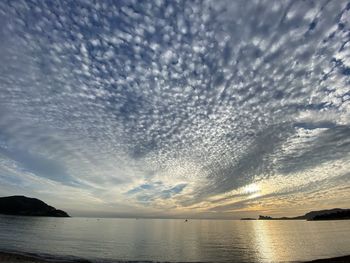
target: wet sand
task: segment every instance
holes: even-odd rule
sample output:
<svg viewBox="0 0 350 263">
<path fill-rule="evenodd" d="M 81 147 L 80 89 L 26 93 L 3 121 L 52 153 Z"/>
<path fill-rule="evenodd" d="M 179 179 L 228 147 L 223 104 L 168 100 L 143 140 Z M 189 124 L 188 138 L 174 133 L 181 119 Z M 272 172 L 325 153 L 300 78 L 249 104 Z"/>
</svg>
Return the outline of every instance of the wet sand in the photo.
<svg viewBox="0 0 350 263">
<path fill-rule="evenodd" d="M 0 262 L 13 263 L 20 263 L 18 262 L 27 263 L 38 263 L 47 262 L 49 261 L 45 261 L 33 258 L 33 257 L 19 255 L 8 253 L 6 253 L 0 252 Z"/>
<path fill-rule="evenodd" d="M 58 260 L 52 259 L 47 259 L 39 258 L 35 256 L 26 255 L 22 255 L 14 253 L 4 252 L 0 252 L 0 262 L 9 263 L 76 263 L 90 263 L 90 261 L 81 259 L 80 261 L 79 259 L 73 260 L 68 260 L 56 259 Z"/>
<path fill-rule="evenodd" d="M 350 261 L 350 255 L 346 256 L 338 257 L 333 258 L 321 259 L 320 259 L 309 261 L 307 262 L 312 263 L 334 263 L 332 262 L 337 263 L 349 263 Z"/>
<path fill-rule="evenodd" d="M 85 260 L 51 260 L 53 259 L 48 260 L 36 258 L 35 256 L 19 255 L 19 254 L 4 252 L 0 252 L 0 262 L 9 263 L 75 263 L 73 262 L 89 263 L 89 261 Z M 347 256 L 337 257 L 334 258 L 320 259 L 304 262 L 307 263 L 349 263 L 350 261 L 350 255 Z"/>
</svg>

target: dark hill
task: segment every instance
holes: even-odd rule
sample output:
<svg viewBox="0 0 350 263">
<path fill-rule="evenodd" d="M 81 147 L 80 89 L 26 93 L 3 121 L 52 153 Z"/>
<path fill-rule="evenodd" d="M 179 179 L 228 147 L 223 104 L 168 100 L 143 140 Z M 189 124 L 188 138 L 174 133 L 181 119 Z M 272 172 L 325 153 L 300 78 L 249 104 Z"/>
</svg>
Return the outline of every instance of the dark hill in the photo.
<svg viewBox="0 0 350 263">
<path fill-rule="evenodd" d="M 313 211 L 309 212 L 304 215 L 295 217 L 287 217 L 273 218 L 269 216 L 259 216 L 259 220 L 310 220 L 308 221 L 317 220 L 333 220 L 350 219 L 350 209 L 347 209 L 336 208 L 332 209 L 326 210 Z"/>
<path fill-rule="evenodd" d="M 344 210 L 340 209 L 340 210 L 325 212 L 327 213 L 315 215 L 312 219 L 308 219 L 311 220 L 341 220 L 350 219 L 350 209 L 346 210 Z"/>
<path fill-rule="evenodd" d="M 0 214 L 12 215 L 29 216 L 36 216 L 59 217 L 70 217 L 67 213 L 61 210 L 58 210 L 53 207 L 48 205 L 42 201 L 38 199 L 34 198 L 30 198 L 23 196 L 11 196 L 7 197 L 0 197 Z"/>
<path fill-rule="evenodd" d="M 321 217 L 327 218 L 327 215 L 333 215 L 335 220 L 336 215 L 339 214 L 344 214 L 344 216 L 347 212 L 348 216 L 350 211 L 349 209 L 333 208 L 335 209 L 324 210 L 316 211 L 312 211 L 310 212 L 305 214 L 304 217 L 308 220 L 316 220 Z M 329 219 L 331 219 L 330 217 Z"/>
</svg>

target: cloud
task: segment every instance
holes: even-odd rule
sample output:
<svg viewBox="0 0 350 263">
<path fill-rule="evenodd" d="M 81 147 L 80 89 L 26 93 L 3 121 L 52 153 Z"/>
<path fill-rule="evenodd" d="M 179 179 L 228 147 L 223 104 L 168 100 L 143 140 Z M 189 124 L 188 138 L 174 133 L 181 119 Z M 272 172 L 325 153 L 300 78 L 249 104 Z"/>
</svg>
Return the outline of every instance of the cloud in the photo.
<svg viewBox="0 0 350 263">
<path fill-rule="evenodd" d="M 136 196 L 136 199 L 141 202 L 149 202 L 154 201 L 158 199 L 160 199 L 164 200 L 172 198 L 176 195 L 181 193 L 187 185 L 186 183 L 181 183 L 176 185 L 172 187 L 167 186 L 160 182 L 156 182 L 153 184 L 143 184 L 130 190 L 125 193 L 129 196 Z"/>
<path fill-rule="evenodd" d="M 25 152 L 17 150 L 9 150 L 0 147 L 0 154 L 17 162 L 21 168 L 39 176 L 40 176 L 65 184 L 74 186 L 80 185 L 74 178 L 70 177 L 62 166 L 54 161 Z"/>
<path fill-rule="evenodd" d="M 152 211 L 182 213 L 196 206 L 201 213 L 220 202 L 223 208 L 232 196 L 240 205 L 237 209 L 249 208 L 254 201 L 238 190 L 253 183 L 280 182 L 275 190 L 270 189 L 271 198 L 291 182 L 301 189 L 307 181 L 311 171 L 323 167 L 318 176 L 332 176 L 334 190 L 343 183 L 341 170 L 349 167 L 350 94 L 348 89 L 350 60 L 348 31 L 350 27 L 348 2 L 300 1 L 282 2 L 260 1 L 224 1 L 214 1 L 142 2 L 132 3 L 121 1 L 116 4 L 62 1 L 55 6 L 44 2 L 34 4 L 15 1 L 0 3 L 0 150 L 0 176 L 9 188 L 15 179 L 26 182 L 28 191 L 34 196 L 54 182 L 69 196 L 69 191 L 76 193 L 77 202 L 72 209 L 79 209 L 79 204 L 97 204 L 104 209 L 123 207 L 125 213 Z M 324 179 L 318 191 L 323 191 L 330 183 Z M 335 178 L 328 172 L 335 164 L 342 169 L 333 169 Z M 286 190 L 286 198 L 293 198 L 294 193 Z M 61 194 L 52 192 L 52 200 Z M 129 204 L 130 212 L 120 203 Z M 71 204 L 62 199 L 63 206 Z"/>
</svg>

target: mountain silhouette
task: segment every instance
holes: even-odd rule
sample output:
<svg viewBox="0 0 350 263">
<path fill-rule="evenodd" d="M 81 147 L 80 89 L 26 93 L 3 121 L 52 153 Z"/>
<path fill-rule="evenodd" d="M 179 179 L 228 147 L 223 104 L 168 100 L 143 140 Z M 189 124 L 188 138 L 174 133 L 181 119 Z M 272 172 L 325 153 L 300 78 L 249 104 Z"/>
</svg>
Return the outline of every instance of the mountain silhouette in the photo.
<svg viewBox="0 0 350 263">
<path fill-rule="evenodd" d="M 333 209 L 314 211 L 309 212 L 304 215 L 295 217 L 286 217 L 272 218 L 274 217 L 260 215 L 258 220 L 310 220 L 308 221 L 317 220 L 333 220 L 350 219 L 350 209 L 347 209 L 335 208 Z"/>
<path fill-rule="evenodd" d="M 6 197 L 0 197 L 0 214 L 12 215 L 29 216 L 35 216 L 58 217 L 69 217 L 69 215 L 65 212 L 48 205 L 44 202 L 40 200 L 35 198 L 31 198 L 23 196 L 10 196 Z"/>
</svg>

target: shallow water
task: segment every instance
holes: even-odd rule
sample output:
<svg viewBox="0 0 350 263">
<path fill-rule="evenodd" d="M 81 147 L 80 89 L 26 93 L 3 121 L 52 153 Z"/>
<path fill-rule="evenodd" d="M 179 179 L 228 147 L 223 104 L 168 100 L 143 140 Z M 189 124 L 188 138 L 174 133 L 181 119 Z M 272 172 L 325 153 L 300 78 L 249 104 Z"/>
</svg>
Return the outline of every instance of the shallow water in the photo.
<svg viewBox="0 0 350 263">
<path fill-rule="evenodd" d="M 204 262 L 273 262 L 307 260 L 346 255 L 350 254 L 350 220 L 313 222 L 301 221 L 248 221 L 226 220 L 190 220 L 186 223 L 182 220 L 164 219 L 105 219 L 83 218 L 45 218 L 0 216 L 0 250 L 8 250 L 60 256 L 73 256 L 97 261 L 101 260 L 146 261 L 166 261 L 177 262 L 181 261 Z"/>
</svg>

